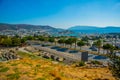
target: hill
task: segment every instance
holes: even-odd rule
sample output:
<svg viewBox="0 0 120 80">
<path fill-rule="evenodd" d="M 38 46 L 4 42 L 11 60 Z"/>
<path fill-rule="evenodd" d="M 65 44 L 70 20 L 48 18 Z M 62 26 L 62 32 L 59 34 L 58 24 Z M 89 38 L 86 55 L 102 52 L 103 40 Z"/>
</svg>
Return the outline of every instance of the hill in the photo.
<svg viewBox="0 0 120 80">
<path fill-rule="evenodd" d="M 70 29 L 67 29 L 75 32 L 88 33 L 119 33 L 120 31 L 120 27 L 110 26 L 104 27 L 100 28 L 102 27 L 92 26 L 76 26 L 72 27 L 68 28 Z"/>
<path fill-rule="evenodd" d="M 0 31 L 7 30 L 17 30 L 22 29 L 31 30 L 35 31 L 33 30 L 43 30 L 51 32 L 54 31 L 55 32 L 63 30 L 61 29 L 53 28 L 53 27 L 46 25 L 37 25 L 23 24 L 12 24 L 0 23 Z"/>
<path fill-rule="evenodd" d="M 41 58 L 36 56 L 21 52 L 18 52 L 19 55 L 23 57 L 22 59 L 18 60 L 13 60 L 6 62 L 0 62 L 0 80 L 115 80 L 108 68 L 89 68 L 91 69 L 87 68 L 81 67 L 76 67 L 73 65 L 66 65 L 62 63 L 58 63 L 50 60 Z"/>
</svg>

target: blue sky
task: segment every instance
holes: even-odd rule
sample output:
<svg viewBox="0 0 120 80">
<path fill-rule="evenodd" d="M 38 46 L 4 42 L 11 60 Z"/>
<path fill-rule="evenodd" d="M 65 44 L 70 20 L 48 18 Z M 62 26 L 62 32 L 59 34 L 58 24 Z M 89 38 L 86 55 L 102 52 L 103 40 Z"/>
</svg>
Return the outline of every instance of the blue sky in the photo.
<svg viewBox="0 0 120 80">
<path fill-rule="evenodd" d="M 6 23 L 23 24 L 27 24 L 44 25 L 49 25 L 58 28 L 68 28 L 72 26 L 79 25 L 85 25 L 102 27 L 107 26 L 120 26 L 120 0 L 0 0 L 0 22 L 2 23 Z"/>
</svg>

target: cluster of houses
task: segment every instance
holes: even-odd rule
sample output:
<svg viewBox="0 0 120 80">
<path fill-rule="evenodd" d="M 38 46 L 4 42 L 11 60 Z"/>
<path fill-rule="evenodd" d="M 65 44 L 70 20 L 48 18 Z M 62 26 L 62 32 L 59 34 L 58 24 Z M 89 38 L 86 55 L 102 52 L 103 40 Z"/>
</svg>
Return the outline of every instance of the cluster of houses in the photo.
<svg viewBox="0 0 120 80">
<path fill-rule="evenodd" d="M 17 35 L 21 37 L 29 36 L 40 35 L 48 35 L 50 33 L 43 31 L 45 30 L 38 30 L 40 29 L 36 30 L 31 30 L 23 29 L 19 29 L 17 30 L 6 30 L 0 31 L 0 35 L 12 36 L 16 36 Z"/>
</svg>

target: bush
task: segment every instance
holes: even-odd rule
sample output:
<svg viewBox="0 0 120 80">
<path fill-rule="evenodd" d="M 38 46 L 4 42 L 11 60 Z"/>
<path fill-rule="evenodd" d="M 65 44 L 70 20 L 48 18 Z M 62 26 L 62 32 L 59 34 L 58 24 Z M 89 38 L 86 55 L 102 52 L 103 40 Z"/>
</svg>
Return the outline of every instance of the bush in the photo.
<svg viewBox="0 0 120 80">
<path fill-rule="evenodd" d="M 47 80 L 44 78 L 38 78 L 35 80 Z"/>
<path fill-rule="evenodd" d="M 5 68 L 0 68 L 0 72 L 6 72 L 10 69 L 7 67 L 3 67 Z"/>
<path fill-rule="evenodd" d="M 117 79 L 119 80 L 120 78 L 120 57 L 116 56 L 112 56 L 114 57 L 110 57 L 111 61 L 109 64 L 109 67 L 112 72 L 112 73 L 116 78 Z"/>
<path fill-rule="evenodd" d="M 81 61 L 77 64 L 79 65 L 75 65 L 78 67 L 85 66 L 85 62 L 83 61 Z"/>
<path fill-rule="evenodd" d="M 57 77 L 53 80 L 61 80 L 61 78 L 59 77 Z"/>
<path fill-rule="evenodd" d="M 39 64 L 37 64 L 36 67 L 40 68 L 42 66 Z"/>
<path fill-rule="evenodd" d="M 13 74 L 11 74 L 7 75 L 8 79 L 11 80 L 15 79 L 19 79 L 20 75 L 17 73 Z"/>
<path fill-rule="evenodd" d="M 94 60 L 96 61 L 91 61 L 92 64 L 96 64 L 101 65 L 102 63 L 98 61 Z"/>
<path fill-rule="evenodd" d="M 18 64 L 19 63 L 15 63 L 11 64 L 11 66 L 17 66 Z"/>
</svg>

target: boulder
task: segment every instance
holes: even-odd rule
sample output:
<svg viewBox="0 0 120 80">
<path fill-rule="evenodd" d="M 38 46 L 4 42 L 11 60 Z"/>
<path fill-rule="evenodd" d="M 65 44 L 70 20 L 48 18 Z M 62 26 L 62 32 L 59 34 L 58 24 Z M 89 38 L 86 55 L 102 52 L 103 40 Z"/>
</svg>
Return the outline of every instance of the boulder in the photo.
<svg viewBox="0 0 120 80">
<path fill-rule="evenodd" d="M 7 60 L 15 59 L 19 58 L 18 57 L 14 50 L 9 50 L 11 51 L 4 51 L 1 53 L 1 57 L 2 61 Z M 3 60 L 3 59 L 4 59 L 5 60 Z"/>
<path fill-rule="evenodd" d="M 38 53 L 37 56 L 41 56 L 41 53 Z"/>
<path fill-rule="evenodd" d="M 64 58 L 60 57 L 59 58 L 58 56 L 56 60 L 60 62 L 64 61 Z"/>
<path fill-rule="evenodd" d="M 55 56 L 53 55 L 51 55 L 51 59 L 55 60 Z"/>
<path fill-rule="evenodd" d="M 44 54 L 43 57 L 44 58 L 45 58 L 49 59 L 50 57 L 51 56 L 47 53 L 48 54 Z"/>
</svg>

